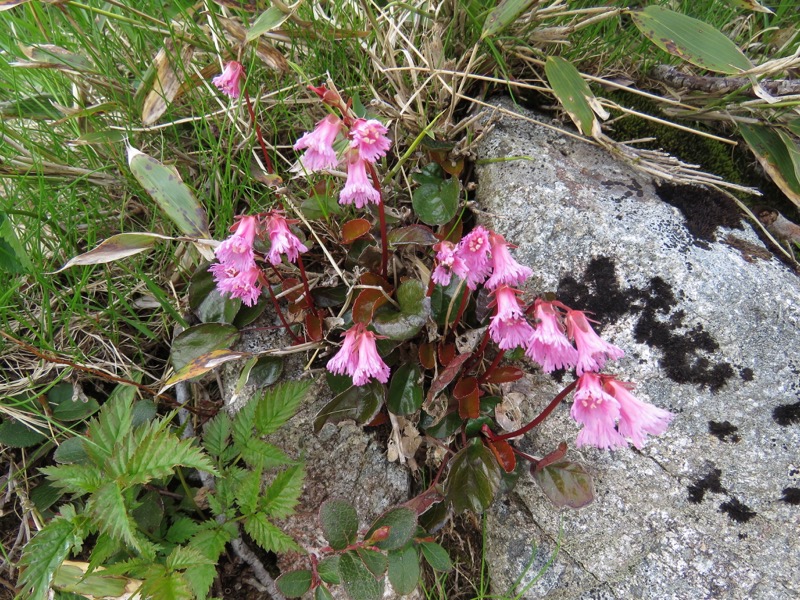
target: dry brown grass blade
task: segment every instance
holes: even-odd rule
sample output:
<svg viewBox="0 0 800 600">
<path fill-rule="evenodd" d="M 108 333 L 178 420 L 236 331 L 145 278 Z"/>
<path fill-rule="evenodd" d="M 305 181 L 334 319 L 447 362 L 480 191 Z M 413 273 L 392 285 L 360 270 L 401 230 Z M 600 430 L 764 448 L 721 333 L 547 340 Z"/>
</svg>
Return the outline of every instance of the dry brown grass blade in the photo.
<svg viewBox="0 0 800 600">
<path fill-rule="evenodd" d="M 193 55 L 194 50 L 192 46 L 182 43 L 180 50 L 177 54 L 173 40 L 166 40 L 164 45 L 157 54 L 154 60 L 154 64 L 156 72 L 151 89 L 145 98 L 142 111 L 142 122 L 144 126 L 152 125 L 166 112 L 168 105 L 178 97 L 183 89 L 181 85 L 183 71 L 183 65 L 188 65 Z"/>
</svg>

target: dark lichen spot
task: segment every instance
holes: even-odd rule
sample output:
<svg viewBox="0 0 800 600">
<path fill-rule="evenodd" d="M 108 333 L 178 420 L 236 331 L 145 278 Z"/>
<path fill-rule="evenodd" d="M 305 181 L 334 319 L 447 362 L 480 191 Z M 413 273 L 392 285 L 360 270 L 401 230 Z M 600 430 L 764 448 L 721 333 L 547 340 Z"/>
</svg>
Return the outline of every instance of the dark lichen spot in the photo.
<svg viewBox="0 0 800 600">
<path fill-rule="evenodd" d="M 750 242 L 732 234 L 728 234 L 723 240 L 726 244 L 739 251 L 743 259 L 747 262 L 752 263 L 759 259 L 768 260 L 773 257 L 773 253 L 768 250 L 764 247 Z"/>
<path fill-rule="evenodd" d="M 728 421 L 721 422 L 709 421 L 708 424 L 709 433 L 713 435 L 723 442 L 728 442 L 737 443 L 741 440 L 740 436 L 735 433 L 739 429 Z"/>
<path fill-rule="evenodd" d="M 662 200 L 678 208 L 683 214 L 686 227 L 696 239 L 699 246 L 707 248 L 707 243 L 716 241 L 715 230 L 719 227 L 725 227 L 733 229 L 743 229 L 740 212 L 735 202 L 720 192 L 699 187 L 664 183 L 656 187 L 657 193 Z"/>
<path fill-rule="evenodd" d="M 678 299 L 669 284 L 659 277 L 652 278 L 646 288 L 631 287 L 623 290 L 619 284 L 614 263 L 609 257 L 601 256 L 590 260 L 581 281 L 570 275 L 564 276 L 559 283 L 557 297 L 569 306 L 588 311 L 607 322 L 617 320 L 626 314 L 640 314 L 634 330 L 636 340 L 659 350 L 662 354 L 660 365 L 671 379 L 678 383 L 691 383 L 717 391 L 735 374 L 732 366 L 724 362 L 714 364 L 704 354 L 712 353 L 718 349 L 718 345 L 709 333 L 699 325 L 689 328 L 685 322 L 686 314 L 681 310 L 673 310 L 678 303 Z M 598 332 L 602 331 L 602 322 L 596 326 Z"/>
<path fill-rule="evenodd" d="M 740 370 L 740 376 L 743 381 L 753 381 L 754 377 L 754 373 L 753 369 L 749 368 L 744 368 Z"/>
<path fill-rule="evenodd" d="M 722 486 L 720 481 L 721 473 L 721 469 L 712 469 L 710 472 L 687 488 L 689 493 L 688 500 L 693 503 L 697 504 L 701 503 L 704 498 L 706 492 L 709 491 L 716 493 L 725 493 L 726 491 Z"/>
<path fill-rule="evenodd" d="M 773 409 L 772 418 L 779 426 L 788 426 L 793 424 L 800 423 L 800 402 L 792 404 L 779 406 Z"/>
<path fill-rule="evenodd" d="M 733 497 L 720 505 L 720 511 L 724 512 L 728 515 L 730 519 L 738 523 L 745 523 L 752 519 L 757 514 L 736 498 Z"/>
<path fill-rule="evenodd" d="M 787 487 L 782 490 L 782 495 L 781 499 L 782 501 L 792 505 L 800 505 L 800 488 L 792 487 Z"/>
</svg>

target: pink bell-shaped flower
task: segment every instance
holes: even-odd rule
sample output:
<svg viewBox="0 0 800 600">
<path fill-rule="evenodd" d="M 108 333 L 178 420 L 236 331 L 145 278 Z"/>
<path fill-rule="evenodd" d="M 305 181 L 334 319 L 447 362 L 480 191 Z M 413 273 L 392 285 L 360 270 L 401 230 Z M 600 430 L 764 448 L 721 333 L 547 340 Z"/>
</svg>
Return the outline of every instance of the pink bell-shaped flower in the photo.
<svg viewBox="0 0 800 600">
<path fill-rule="evenodd" d="M 278 211 L 273 211 L 266 216 L 265 222 L 271 245 L 270 249 L 267 256 L 272 265 L 277 265 L 281 263 L 281 255 L 285 254 L 290 262 L 296 262 L 299 254 L 307 252 L 308 248 L 300 242 L 299 238 L 290 230 L 288 221 Z"/>
<path fill-rule="evenodd" d="M 467 267 L 466 281 L 468 289 L 475 290 L 482 283 L 491 272 L 489 232 L 483 226 L 478 226 L 460 240 L 457 249 L 457 255 Z"/>
<path fill-rule="evenodd" d="M 357 119 L 349 130 L 349 137 L 351 138 L 350 147 L 357 150 L 359 157 L 363 160 L 373 163 L 379 158 L 385 155 L 391 145 L 391 141 L 386 137 L 387 129 L 383 124 L 374 119 L 367 120 L 363 119 Z"/>
<path fill-rule="evenodd" d="M 244 72 L 243 66 L 239 62 L 231 61 L 226 66 L 222 74 L 217 76 L 212 79 L 212 84 L 218 88 L 225 94 L 234 99 L 239 97 L 241 92 L 240 85 L 240 80 Z"/>
<path fill-rule="evenodd" d="M 583 426 L 577 437 L 576 442 L 577 447 L 588 445 L 603 449 L 614 449 L 628 446 L 626 440 L 615 428 L 616 421 L 620 415 L 620 406 L 614 398 L 603 390 L 601 376 L 595 373 L 586 372 L 579 378 L 570 415 Z"/>
<path fill-rule="evenodd" d="M 654 435 L 659 435 L 665 432 L 674 415 L 668 411 L 662 409 L 638 399 L 631 394 L 629 390 L 634 386 L 630 383 L 621 382 L 612 377 L 602 375 L 603 390 L 611 396 L 618 402 L 620 410 L 618 429 L 621 435 L 630 439 L 632 444 L 638 449 L 642 448 L 647 434 Z"/>
<path fill-rule="evenodd" d="M 347 177 L 345 185 L 340 193 L 339 203 L 345 205 L 354 203 L 356 207 L 360 209 L 365 207 L 369 203 L 380 204 L 381 200 L 380 193 L 373 186 L 367 175 L 365 162 L 357 152 L 351 151 L 348 154 Z"/>
<path fill-rule="evenodd" d="M 618 359 L 624 356 L 624 352 L 616 346 L 605 341 L 596 334 L 584 312 L 575 310 L 568 310 L 565 320 L 569 338 L 574 340 L 578 354 L 578 358 L 576 366 L 576 372 L 579 376 L 586 372 L 593 371 L 598 371 L 602 369 L 607 359 Z"/>
<path fill-rule="evenodd" d="M 305 133 L 294 145 L 295 150 L 307 150 L 301 158 L 302 165 L 308 170 L 312 172 L 336 167 L 339 161 L 333 144 L 342 126 L 342 120 L 331 114 L 320 121 L 312 132 Z"/>
<path fill-rule="evenodd" d="M 492 274 L 485 283 L 485 288 L 494 289 L 500 284 L 513 285 L 520 285 L 533 274 L 531 269 L 518 263 L 509 252 L 509 245 L 502 236 L 493 232 L 489 234 L 489 240 L 491 248 L 491 258 Z"/>
<path fill-rule="evenodd" d="M 496 311 L 490 322 L 489 331 L 492 340 L 503 350 L 524 346 L 533 333 L 533 329 L 527 321 L 517 298 L 518 291 L 505 285 L 501 285 L 494 291 Z"/>
<path fill-rule="evenodd" d="M 390 370 L 377 352 L 376 339 L 375 334 L 367 330 L 365 324 L 357 323 L 344 334 L 344 341 L 338 353 L 327 362 L 326 369 L 335 374 L 346 374 L 352 377 L 354 385 L 359 386 L 365 385 L 373 377 L 379 382 L 384 383 L 388 382 Z"/>
<path fill-rule="evenodd" d="M 527 344 L 526 355 L 541 365 L 544 372 L 549 373 L 557 369 L 569 369 L 576 365 L 578 358 L 578 352 L 572 345 L 565 334 L 558 311 L 552 302 L 547 302 L 537 298 L 534 304 L 534 315 L 537 322 L 535 329 Z"/>
<path fill-rule="evenodd" d="M 216 257 L 220 262 L 234 267 L 240 272 L 248 269 L 255 264 L 253 244 L 258 231 L 258 218 L 254 216 L 242 216 L 234 226 L 236 232 L 220 244 L 215 250 Z"/>
</svg>

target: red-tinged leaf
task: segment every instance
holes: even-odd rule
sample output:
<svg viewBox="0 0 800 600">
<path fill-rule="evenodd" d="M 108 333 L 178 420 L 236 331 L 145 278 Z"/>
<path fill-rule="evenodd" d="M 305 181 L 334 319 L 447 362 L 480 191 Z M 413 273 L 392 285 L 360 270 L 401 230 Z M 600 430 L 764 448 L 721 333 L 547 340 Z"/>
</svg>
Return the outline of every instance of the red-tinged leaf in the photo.
<svg viewBox="0 0 800 600">
<path fill-rule="evenodd" d="M 359 279 L 359 283 L 362 285 L 367 285 L 380 287 L 385 290 L 389 294 L 391 294 L 394 288 L 388 281 L 379 275 L 369 272 L 362 274 Z"/>
<path fill-rule="evenodd" d="M 554 505 L 560 508 L 566 506 L 577 509 L 586 506 L 594 500 L 594 488 L 592 478 L 582 465 L 568 461 L 562 461 L 545 467 L 537 471 L 535 466 L 531 466 L 531 472 L 534 479 Z"/>
<path fill-rule="evenodd" d="M 452 504 L 453 509 L 457 514 L 466 510 L 481 513 L 491 504 L 500 485 L 502 477 L 502 470 L 499 466 L 492 452 L 475 437 L 449 461 L 449 471 L 445 484 L 445 496 Z"/>
<path fill-rule="evenodd" d="M 516 457 L 510 445 L 506 440 L 494 440 L 496 441 L 483 440 L 495 456 L 498 462 L 507 474 L 513 472 L 516 466 Z"/>
<path fill-rule="evenodd" d="M 352 314 L 353 322 L 358 323 L 369 324 L 372 320 L 374 311 L 388 301 L 384 293 L 376 289 L 363 289 L 356 298 L 353 304 Z"/>
<path fill-rule="evenodd" d="M 513 382 L 519 380 L 524 376 L 524 372 L 519 368 L 512 366 L 503 366 L 495 369 L 486 380 L 489 383 L 497 384 Z"/>
<path fill-rule="evenodd" d="M 439 361 L 442 366 L 448 366 L 455 356 L 456 352 L 455 344 L 443 344 L 438 347 L 438 355 Z"/>
<path fill-rule="evenodd" d="M 91 250 L 71 259 L 55 272 L 55 274 L 75 265 L 89 265 L 106 263 L 134 255 L 152 248 L 158 239 L 170 241 L 171 237 L 153 233 L 143 232 L 139 233 L 122 233 L 110 237 Z"/>
<path fill-rule="evenodd" d="M 364 425 L 364 427 L 376 427 L 387 424 L 390 422 L 388 415 L 380 411 L 373 419 Z"/>
<path fill-rule="evenodd" d="M 456 244 L 460 241 L 463 235 L 463 222 L 460 217 L 456 216 L 451 222 L 444 225 L 439 228 L 439 232 L 440 236 L 444 236 L 445 240 L 450 242 Z"/>
<path fill-rule="evenodd" d="M 479 390 L 476 388 L 465 396 L 458 399 L 459 407 L 459 416 L 463 419 L 477 419 L 480 415 L 480 397 Z"/>
<path fill-rule="evenodd" d="M 427 401 L 432 402 L 436 395 L 445 389 L 459 373 L 463 365 L 469 358 L 471 354 L 462 354 L 455 357 L 446 367 L 432 383 L 427 396 Z"/>
<path fill-rule="evenodd" d="M 478 383 L 476 377 L 468 377 L 459 380 L 454 387 L 453 391 L 453 395 L 457 400 L 468 396 L 478 390 Z"/>
<path fill-rule="evenodd" d="M 435 345 L 431 343 L 424 343 L 419 346 L 418 356 L 422 367 L 428 370 L 434 369 L 436 365 Z"/>
<path fill-rule="evenodd" d="M 370 231 L 371 226 L 370 222 L 362 218 L 358 218 L 345 223 L 342 227 L 341 234 L 343 243 L 349 244 L 362 237 Z"/>
<path fill-rule="evenodd" d="M 390 248 L 403 245 L 409 245 L 413 244 L 426 246 L 435 244 L 439 241 L 437 237 L 430 228 L 420 224 L 411 225 L 411 226 L 396 228 L 387 234 L 387 241 Z"/>
<path fill-rule="evenodd" d="M 163 392 L 177 383 L 203 374 L 227 362 L 253 356 L 250 352 L 235 352 L 230 350 L 220 349 L 204 354 L 192 360 L 182 368 L 174 373 L 165 383 L 164 387 L 160 390 L 159 394 Z"/>
<path fill-rule="evenodd" d="M 404 503 L 403 506 L 410 508 L 419 516 L 427 511 L 432 506 L 443 501 L 444 497 L 437 489 L 430 489 Z"/>
<path fill-rule="evenodd" d="M 305 321 L 306 329 L 309 339 L 313 341 L 321 341 L 323 338 L 323 324 L 322 320 L 318 315 L 309 313 L 310 314 L 306 314 Z"/>
<path fill-rule="evenodd" d="M 294 278 L 288 278 L 283 280 L 282 285 L 282 291 L 292 290 L 285 297 L 289 305 L 289 311 L 293 313 L 309 308 L 308 300 L 303 296 L 304 290 L 301 284 L 302 282 Z"/>
</svg>

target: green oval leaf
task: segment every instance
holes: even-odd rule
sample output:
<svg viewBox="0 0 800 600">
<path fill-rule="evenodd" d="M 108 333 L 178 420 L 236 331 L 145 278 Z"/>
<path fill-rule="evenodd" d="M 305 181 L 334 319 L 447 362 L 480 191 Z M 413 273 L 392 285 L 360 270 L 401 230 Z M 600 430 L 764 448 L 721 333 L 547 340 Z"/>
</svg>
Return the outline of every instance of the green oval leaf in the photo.
<svg viewBox="0 0 800 600">
<path fill-rule="evenodd" d="M 377 580 L 358 557 L 356 554 L 351 551 L 343 554 L 340 559 L 339 566 L 339 572 L 342 584 L 348 596 L 353 600 L 382 600 L 384 584 L 383 579 Z"/>
<path fill-rule="evenodd" d="M 794 142 L 787 136 L 786 140 L 771 128 L 760 125 L 751 125 L 741 123 L 739 127 L 739 131 L 759 162 L 770 177 L 787 197 L 800 207 L 800 182 L 796 168 L 800 163 L 800 156 L 796 165 L 794 153 L 796 149 Z M 787 143 L 792 145 L 791 151 Z"/>
<path fill-rule="evenodd" d="M 239 333 L 235 326 L 219 323 L 204 323 L 186 329 L 175 337 L 171 348 L 170 359 L 174 369 L 179 371 L 196 358 L 214 350 L 229 348 L 238 340 Z"/>
<path fill-rule="evenodd" d="M 414 180 L 421 184 L 412 194 L 412 207 L 421 220 L 428 225 L 442 225 L 447 223 L 454 217 L 458 210 L 459 203 L 460 181 L 456 178 L 444 179 L 440 167 L 434 163 L 423 168 L 421 173 L 412 175 Z"/>
<path fill-rule="evenodd" d="M 394 415 L 406 415 L 414 413 L 419 410 L 423 402 L 422 375 L 421 370 L 414 364 L 407 363 L 400 366 L 394 374 L 390 382 L 387 399 L 387 407 Z"/>
<path fill-rule="evenodd" d="M 60 443 L 53 455 L 54 460 L 58 463 L 62 464 L 85 463 L 89 461 L 89 457 L 84 448 L 84 438 L 77 436 L 66 439 Z"/>
<path fill-rule="evenodd" d="M 208 270 L 208 265 L 204 264 L 199 267 L 192 276 L 189 288 L 189 306 L 203 323 L 211 322 L 232 323 L 238 315 L 243 303 L 240 299 L 234 299 L 221 295 L 217 289 L 212 275 Z M 258 307 L 263 302 L 259 301 L 254 308 Z"/>
<path fill-rule="evenodd" d="M 320 508 L 319 515 L 320 522 L 324 535 L 331 547 L 335 550 L 342 550 L 356 541 L 358 529 L 358 518 L 355 508 L 349 503 L 343 500 L 332 499 L 324 502 Z"/>
<path fill-rule="evenodd" d="M 365 548 L 358 548 L 356 551 L 359 557 L 367 568 L 376 578 L 381 577 L 385 574 L 387 567 L 387 557 L 381 552 Z"/>
<path fill-rule="evenodd" d="M 428 563 L 434 570 L 442 572 L 448 572 L 454 567 L 448 553 L 441 545 L 433 542 L 421 542 L 420 547 L 424 557 Z"/>
<path fill-rule="evenodd" d="M 588 85 L 577 70 L 571 63 L 560 57 L 549 56 L 544 67 L 547 79 L 555 95 L 579 130 L 586 136 L 592 136 L 599 127 L 593 110 L 590 101 L 597 102 Z"/>
<path fill-rule="evenodd" d="M 582 465 L 569 461 L 563 461 L 546 466 L 540 470 L 531 467 L 533 477 L 544 493 L 557 508 L 567 506 L 575 509 L 585 507 L 594 500 L 594 488 L 592 478 Z"/>
<path fill-rule="evenodd" d="M 490 505 L 500 484 L 502 471 L 492 452 L 477 439 L 473 439 L 467 446 L 463 448 L 451 459 L 449 472 L 445 485 L 445 498 L 452 503 L 454 511 L 458 513 L 469 510 L 480 514 Z"/>
<path fill-rule="evenodd" d="M 320 561 L 317 567 L 317 571 L 320 578 L 323 582 L 334 585 L 339 585 L 341 582 L 338 570 L 340 555 L 332 555 Z"/>
<path fill-rule="evenodd" d="M 80 399 L 73 399 L 74 388 L 71 383 L 62 382 L 52 387 L 47 394 L 47 400 L 52 410 L 53 416 L 57 419 L 63 421 L 78 421 L 89 417 L 100 409 L 98 402 L 92 398 L 88 398 L 84 401 Z"/>
<path fill-rule="evenodd" d="M 440 241 L 429 227 L 418 224 L 408 226 L 392 229 L 387 235 L 387 242 L 390 248 L 399 246 L 416 244 L 425 246 L 432 245 Z"/>
<path fill-rule="evenodd" d="M 326 422 L 337 423 L 346 419 L 354 419 L 360 426 L 368 423 L 376 416 L 383 404 L 386 391 L 384 386 L 380 382 L 372 381 L 366 385 L 360 386 L 352 386 L 335 397 L 318 412 L 314 419 L 313 426 L 315 432 L 319 432 Z"/>
<path fill-rule="evenodd" d="M 289 572 L 283 574 L 276 580 L 276 584 L 281 593 L 290 598 L 300 597 L 310 589 L 312 581 L 312 573 L 308 570 L 298 570 Z"/>
<path fill-rule="evenodd" d="M 395 550 L 404 546 L 412 539 L 417 527 L 417 518 L 416 514 L 412 509 L 405 507 L 400 507 L 391 509 L 382 515 L 372 524 L 365 537 L 367 539 L 378 529 L 382 527 L 388 527 L 389 531 L 386 539 L 376 542 L 375 546 L 383 550 Z"/>
<path fill-rule="evenodd" d="M 400 595 L 405 595 L 410 594 L 416 589 L 420 576 L 419 558 L 413 545 L 409 545 L 403 548 L 388 553 L 388 574 L 389 580 L 396 593 Z"/>
<path fill-rule="evenodd" d="M 637 28 L 652 42 L 664 51 L 681 58 L 694 65 L 711 71 L 733 75 L 753 68 L 753 64 L 729 38 L 713 27 L 704 22 L 656 5 L 652 5 L 640 10 L 631 11 L 630 15 Z"/>
<path fill-rule="evenodd" d="M 16 448 L 24 448 L 36 445 L 48 439 L 44 434 L 30 428 L 23 423 L 19 421 L 4 420 L 0 425 L 0 444 Z"/>
<path fill-rule="evenodd" d="M 329 590 L 323 585 L 321 585 L 315 588 L 314 597 L 315 600 L 334 600 L 333 596 Z M 338 573 L 337 578 L 338 580 Z"/>
<path fill-rule="evenodd" d="M 130 146 L 128 146 L 128 161 L 132 174 L 147 192 L 184 235 L 196 238 L 210 238 L 206 212 L 187 185 L 183 182 L 175 169 L 166 166 L 157 160 Z"/>
<path fill-rule="evenodd" d="M 374 328 L 380 335 L 384 335 L 393 340 L 406 340 L 412 338 L 422 329 L 431 313 L 431 301 L 426 295 L 426 287 L 421 281 L 412 279 L 401 283 L 397 290 L 397 299 L 400 306 L 400 312 L 390 311 L 375 315 L 373 322 Z"/>
</svg>

